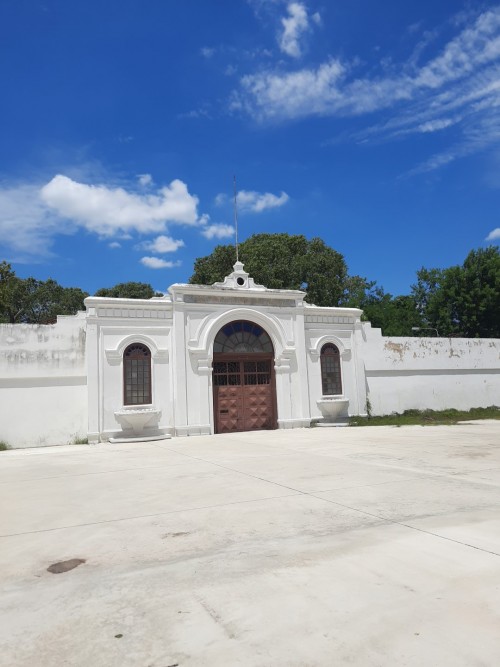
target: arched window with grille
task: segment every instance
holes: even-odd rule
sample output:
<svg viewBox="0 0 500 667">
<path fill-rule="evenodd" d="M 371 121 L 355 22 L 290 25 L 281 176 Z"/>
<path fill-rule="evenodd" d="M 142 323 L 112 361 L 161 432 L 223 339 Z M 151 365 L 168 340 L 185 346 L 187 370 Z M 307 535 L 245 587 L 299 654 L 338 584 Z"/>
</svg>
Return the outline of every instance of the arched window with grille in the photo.
<svg viewBox="0 0 500 667">
<path fill-rule="evenodd" d="M 124 381 L 124 405 L 143 405 L 152 403 L 151 378 L 151 352 L 145 345 L 138 343 L 133 343 L 126 348 L 123 355 Z"/>
<path fill-rule="evenodd" d="M 268 334 L 258 325 L 252 322 L 240 320 L 232 322 L 224 326 L 218 333 L 214 342 L 214 354 L 255 353 L 273 353 L 273 344 Z"/>
<path fill-rule="evenodd" d="M 320 356 L 321 362 L 322 394 L 326 396 L 331 395 L 342 395 L 342 383 L 340 357 L 339 349 L 333 343 L 327 343 L 322 347 Z"/>
</svg>

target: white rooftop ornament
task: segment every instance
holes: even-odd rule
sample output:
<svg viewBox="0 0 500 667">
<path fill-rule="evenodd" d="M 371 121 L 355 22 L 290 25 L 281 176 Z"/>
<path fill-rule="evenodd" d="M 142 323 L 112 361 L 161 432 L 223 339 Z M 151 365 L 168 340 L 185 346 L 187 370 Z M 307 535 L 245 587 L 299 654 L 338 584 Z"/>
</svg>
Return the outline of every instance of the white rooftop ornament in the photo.
<svg viewBox="0 0 500 667">
<path fill-rule="evenodd" d="M 265 286 L 256 284 L 253 278 L 250 277 L 248 273 L 244 271 L 244 264 L 238 260 L 233 267 L 233 271 L 230 275 L 226 276 L 223 282 L 215 282 L 212 287 L 225 289 L 248 290 L 253 290 L 264 291 L 267 289 Z"/>
</svg>

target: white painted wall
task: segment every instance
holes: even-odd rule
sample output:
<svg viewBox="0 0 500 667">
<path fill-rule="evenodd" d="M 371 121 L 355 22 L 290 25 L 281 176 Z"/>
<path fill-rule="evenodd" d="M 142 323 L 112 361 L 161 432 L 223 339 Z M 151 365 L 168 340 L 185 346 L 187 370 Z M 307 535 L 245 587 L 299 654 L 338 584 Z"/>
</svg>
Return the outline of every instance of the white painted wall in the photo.
<svg viewBox="0 0 500 667">
<path fill-rule="evenodd" d="M 173 411 L 171 357 L 172 305 L 169 298 L 157 299 L 119 299 L 99 297 L 88 297 L 85 301 L 87 309 L 88 400 L 89 410 L 88 438 L 92 442 L 123 436 L 123 430 L 114 413 L 124 409 L 123 396 L 123 354 L 127 346 L 133 343 L 142 343 L 150 349 L 152 357 L 152 406 L 162 411 L 154 432 L 173 433 Z"/>
<path fill-rule="evenodd" d="M 322 397 L 322 387 L 320 353 L 323 346 L 327 343 L 333 343 L 339 349 L 341 367 L 343 396 L 349 400 L 348 411 L 349 415 L 365 414 L 366 396 L 363 367 L 359 365 L 357 354 L 357 334 L 361 325 L 360 318 L 362 311 L 358 309 L 338 308 L 319 308 L 312 306 L 307 306 L 305 312 L 305 343 L 307 358 L 307 379 L 309 391 L 309 407 L 311 418 L 316 421 L 322 418 L 322 414 L 316 402 Z"/>
<path fill-rule="evenodd" d="M 374 415 L 390 414 L 408 409 L 431 409 L 438 410 L 450 408 L 463 409 L 500 405 L 500 339 L 424 338 L 382 337 L 380 329 L 372 329 L 370 323 L 363 323 L 359 347 L 364 363 L 368 396 Z"/>
<path fill-rule="evenodd" d="M 468 408 L 500 404 L 500 339 L 388 338 L 361 321 L 358 309 L 319 308 L 304 303 L 302 292 L 269 290 L 253 284 L 241 268 L 237 274 L 246 278 L 244 288 L 223 284 L 213 286 L 173 285 L 165 298 L 147 300 L 87 298 L 87 312 L 71 317 L 61 316 L 56 325 L 0 325 L 0 439 L 15 447 L 63 444 L 88 435 L 90 442 L 124 435 L 116 413 L 123 409 L 123 351 L 132 342 L 146 343 L 152 352 L 153 407 L 162 412 L 158 424 L 151 430 L 180 436 L 212 433 L 214 429 L 212 382 L 213 340 L 221 327 L 232 320 L 247 319 L 264 327 L 274 344 L 278 427 L 283 428 L 303 427 L 322 417 L 317 401 L 321 398 L 320 350 L 327 341 L 336 344 L 341 354 L 343 396 L 349 400 L 349 415 L 365 414 L 368 397 L 373 414 L 388 414 L 413 408 L 424 409 Z"/>
<path fill-rule="evenodd" d="M 267 290 L 262 288 L 244 287 L 234 290 L 236 303 L 231 303 L 227 289 L 175 285 L 169 290 L 172 296 L 174 333 L 172 366 L 174 379 L 175 413 L 175 435 L 194 435 L 214 432 L 212 373 L 213 351 L 213 342 L 218 332 L 225 324 L 237 320 L 249 320 L 261 326 L 272 338 L 275 354 L 277 416 L 279 428 L 286 428 L 308 426 L 310 422 L 307 384 L 299 379 L 306 373 L 303 314 L 303 292 Z M 191 296 L 196 296 L 197 302 L 190 301 Z"/>
<path fill-rule="evenodd" d="M 87 437 L 87 400 L 85 350 L 85 313 L 79 313 L 75 316 L 60 316 L 55 325 L 0 325 L 0 439 L 14 448 L 63 444 L 71 442 L 76 438 Z"/>
</svg>

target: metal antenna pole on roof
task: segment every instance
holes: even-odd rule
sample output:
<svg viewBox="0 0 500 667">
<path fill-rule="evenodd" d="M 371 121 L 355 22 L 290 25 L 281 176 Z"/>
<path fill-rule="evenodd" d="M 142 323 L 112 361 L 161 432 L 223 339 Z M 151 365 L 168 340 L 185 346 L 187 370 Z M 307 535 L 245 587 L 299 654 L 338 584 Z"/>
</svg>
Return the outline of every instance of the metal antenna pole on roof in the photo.
<svg viewBox="0 0 500 667">
<path fill-rule="evenodd" d="M 234 188 L 234 215 L 235 235 L 235 239 L 236 259 L 237 263 L 239 260 L 238 237 L 238 226 L 237 203 L 237 194 L 236 181 L 236 177 L 234 174 L 233 178 Z"/>
</svg>

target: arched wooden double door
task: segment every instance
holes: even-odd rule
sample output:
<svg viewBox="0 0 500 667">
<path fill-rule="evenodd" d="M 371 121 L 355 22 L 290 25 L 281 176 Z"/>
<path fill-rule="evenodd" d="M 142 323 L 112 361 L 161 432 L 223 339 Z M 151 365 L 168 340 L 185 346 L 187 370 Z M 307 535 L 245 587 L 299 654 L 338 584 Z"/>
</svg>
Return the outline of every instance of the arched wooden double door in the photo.
<svg viewBox="0 0 500 667">
<path fill-rule="evenodd" d="M 224 326 L 217 335 L 214 342 L 213 373 L 214 417 L 216 433 L 272 429 L 277 427 L 274 363 L 274 351 L 271 339 L 261 327 L 251 322 L 239 320 Z"/>
</svg>

